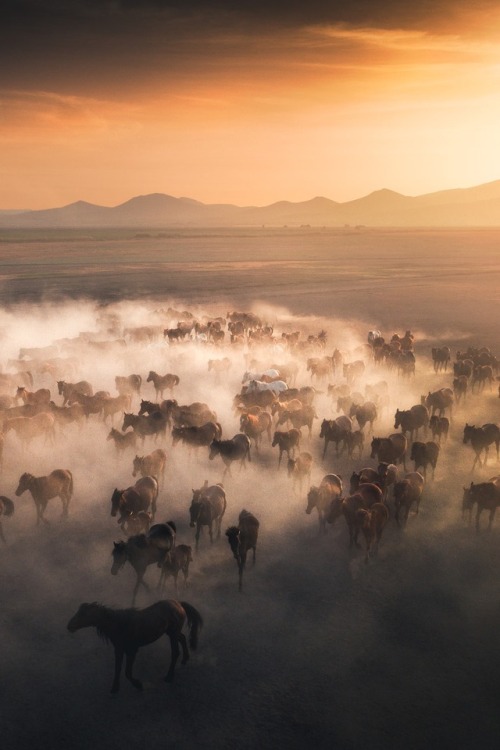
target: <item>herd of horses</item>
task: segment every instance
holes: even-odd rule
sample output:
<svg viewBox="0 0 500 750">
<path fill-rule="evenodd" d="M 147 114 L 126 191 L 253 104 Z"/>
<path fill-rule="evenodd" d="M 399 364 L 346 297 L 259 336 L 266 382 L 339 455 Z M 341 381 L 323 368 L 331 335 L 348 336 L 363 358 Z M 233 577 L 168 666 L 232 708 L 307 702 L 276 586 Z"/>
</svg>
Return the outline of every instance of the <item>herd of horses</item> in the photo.
<svg viewBox="0 0 500 750">
<path fill-rule="evenodd" d="M 335 347 L 331 356 L 327 354 L 328 333 L 304 336 L 298 331 L 275 334 L 274 328 L 250 313 L 236 313 L 204 322 L 185 312 L 176 327 L 164 328 L 166 359 L 184 351 L 206 352 L 207 374 L 219 388 L 238 379 L 236 361 L 245 362 L 239 392 L 226 398 L 237 432 L 227 435 L 228 419 L 219 419 L 214 407 L 202 401 L 181 404 L 173 395 L 182 394 L 185 373 L 115 375 L 114 393 L 94 388 L 84 367 L 79 357 L 61 356 L 61 348 L 43 347 L 21 350 L 11 373 L 0 373 L 0 457 L 4 447 L 17 448 L 25 464 L 34 445 L 54 446 L 70 424 L 83 431 L 92 423 L 107 425 L 107 440 L 114 443 L 118 464 L 131 466 L 135 484 L 112 490 L 110 515 L 116 519 L 124 538 L 113 541 L 111 574 L 116 575 L 128 565 L 136 572 L 130 609 L 114 610 L 96 602 L 82 604 L 67 626 L 71 632 L 91 626 L 116 649 L 113 693 L 118 690 L 123 658 L 126 676 L 138 690 L 142 685 L 132 674 L 137 649 L 167 633 L 173 654 L 166 679 L 172 679 L 181 648 L 185 663 L 190 655 L 182 626 L 190 628 L 190 644 L 194 649 L 203 621 L 199 611 L 186 602 L 166 598 L 141 611 L 134 608 L 140 589 L 151 590 L 145 579 L 149 566 L 159 567 L 158 589 L 162 594 L 171 576 L 177 597 L 179 575 L 188 586 L 190 565 L 200 551 L 201 533 L 206 528 L 211 545 L 218 545 L 223 535 L 237 564 L 238 589 L 241 593 L 248 554 L 254 564 L 261 522 L 251 510 L 234 508 L 238 484 L 255 482 L 255 471 L 269 471 L 269 454 L 276 449 L 278 477 L 283 474 L 284 453 L 290 489 L 283 494 L 305 499 L 305 513 L 317 512 L 321 534 L 345 521 L 349 548 L 355 553 L 364 538 L 366 564 L 378 549 L 385 528 L 394 520 L 395 528 L 407 526 L 412 508 L 417 516 L 426 487 L 433 482 L 439 461 L 454 442 L 457 419 L 471 399 L 486 401 L 499 366 L 489 349 L 469 349 L 453 360 L 448 346 L 431 349 L 435 387 L 404 408 L 390 396 L 396 382 L 411 396 L 411 379 L 417 377 L 418 363 L 412 331 L 385 341 L 380 331 L 369 331 L 367 342 L 346 353 Z M 224 465 L 220 481 L 194 489 L 185 516 L 194 532 L 194 546 L 177 541 L 180 519 L 156 520 L 169 474 L 169 452 L 184 450 L 187 460 L 201 463 L 213 473 L 214 460 Z M 63 517 L 67 517 L 74 492 L 73 469 L 57 468 L 42 477 L 26 471 L 20 476 L 15 497 L 29 491 L 35 504 L 37 525 L 49 523 L 45 515 L 49 500 L 60 497 Z M 481 512 L 488 510 L 490 529 L 500 500 L 500 476 L 463 487 L 462 512 L 470 521 L 476 505 L 476 528 L 479 532 Z M 461 445 L 471 445 L 474 456 L 471 472 L 485 467 L 492 445 L 500 461 L 500 429 L 494 421 L 480 425 L 464 424 Z M 154 340 L 154 326 L 123 329 L 135 347 Z M 0 499 L 0 540 L 6 542 L 1 521 L 14 515 L 15 503 L 4 495 Z M 336 468 L 312 485 L 312 474 L 324 464 Z M 222 532 L 227 511 L 238 521 Z M 56 405 L 54 389 L 45 386 L 51 377 L 62 403 Z M 366 443 L 373 466 L 362 466 Z M 142 398 L 145 388 L 153 388 L 155 401 Z M 351 474 L 347 484 L 337 467 Z M 239 465 L 239 475 L 232 474 L 232 466 Z M 451 383 L 444 382 L 450 369 Z M 381 428 L 389 422 L 393 431 Z"/>
</svg>

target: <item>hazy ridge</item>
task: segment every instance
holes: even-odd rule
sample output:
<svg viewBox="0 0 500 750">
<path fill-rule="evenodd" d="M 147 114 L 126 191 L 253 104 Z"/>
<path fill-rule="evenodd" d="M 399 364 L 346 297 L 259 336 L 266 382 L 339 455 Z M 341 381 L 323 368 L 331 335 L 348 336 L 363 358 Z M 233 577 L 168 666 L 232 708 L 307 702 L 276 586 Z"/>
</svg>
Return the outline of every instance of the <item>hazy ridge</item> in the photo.
<svg viewBox="0 0 500 750">
<path fill-rule="evenodd" d="M 91 227 L 95 228 L 116 227 L 193 227 L 329 226 L 362 225 L 380 227 L 457 227 L 500 226 L 500 180 L 464 189 L 448 190 L 412 197 L 383 189 L 349 202 L 340 203 L 321 196 L 304 202 L 280 201 L 267 206 L 250 206 L 242 207 L 230 204 L 205 204 L 190 198 L 180 198 L 158 193 L 134 197 L 118 206 L 108 207 L 80 201 L 62 207 L 33 211 L 0 211 L 0 227 L 7 228 Z"/>
</svg>

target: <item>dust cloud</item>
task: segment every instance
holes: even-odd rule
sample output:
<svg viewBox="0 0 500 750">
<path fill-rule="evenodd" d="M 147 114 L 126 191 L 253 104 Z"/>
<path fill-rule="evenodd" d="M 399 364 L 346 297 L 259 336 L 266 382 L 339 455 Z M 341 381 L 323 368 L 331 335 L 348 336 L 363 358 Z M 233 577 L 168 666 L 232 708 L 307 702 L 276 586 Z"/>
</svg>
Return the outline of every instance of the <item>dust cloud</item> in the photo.
<svg viewBox="0 0 500 750">
<path fill-rule="evenodd" d="M 347 527 L 341 518 L 321 536 L 316 514 L 306 515 L 306 488 L 298 492 L 265 435 L 258 451 L 252 441 L 250 464 L 225 476 L 220 458 L 208 461 L 208 448 L 191 451 L 181 444 L 173 448 L 170 435 L 137 447 L 141 456 L 160 446 L 167 452 L 166 482 L 160 491 L 156 521 L 176 520 L 178 543 L 194 544 L 194 530 L 188 526 L 192 489 L 223 481 L 228 503 L 220 538 L 211 545 L 205 530 L 190 570 L 189 586 L 178 595 L 198 608 L 206 621 L 198 650 L 169 686 L 162 681 L 170 656 L 166 638 L 140 651 L 134 672 L 146 683 L 141 695 L 123 678 L 120 695 L 109 697 L 114 655 L 90 628 L 69 636 L 65 625 L 82 601 L 98 601 L 118 608 L 130 606 L 135 574 L 128 563 L 116 577 L 110 575 L 112 543 L 125 537 L 109 510 L 112 490 L 132 486 L 133 449 L 118 455 L 108 436 L 111 424 L 94 415 L 82 424 L 58 427 L 54 444 L 37 437 L 26 449 L 12 433 L 5 434 L 0 493 L 14 500 L 16 513 L 2 522 L 7 544 L 1 548 L 2 740 L 3 747 L 74 748 L 148 747 L 205 748 L 300 748 L 313 742 L 317 748 L 394 747 L 497 747 L 500 722 L 496 705 L 500 687 L 500 661 L 498 575 L 500 556 L 497 531 L 476 533 L 461 519 L 462 486 L 488 479 L 499 471 L 493 447 L 486 465 L 471 473 L 473 450 L 461 442 L 464 423 L 498 422 L 498 393 L 487 388 L 455 408 L 448 441 L 442 444 L 434 480 L 428 475 L 419 516 L 411 513 L 406 528 L 396 526 L 393 510 L 376 555 L 365 565 L 363 550 L 349 550 Z M 233 397 L 241 391 L 243 374 L 293 362 L 298 366 L 297 386 L 314 385 L 316 418 L 310 440 L 304 427 L 300 450 L 313 454 L 312 485 L 333 471 L 342 477 L 346 494 L 352 472 L 377 463 L 371 459 L 369 425 L 362 459 L 337 456 L 332 443 L 322 459 L 321 420 L 340 416 L 327 385 L 346 383 L 343 373 L 312 379 L 306 359 L 341 352 L 345 363 L 362 359 L 367 369 L 351 389 L 364 393 L 366 385 L 386 381 L 390 398 L 374 424 L 374 437 L 394 433 L 394 412 L 420 403 L 421 396 L 452 384 L 451 370 L 435 373 L 430 355 L 430 346 L 461 343 L 467 332 L 451 331 L 437 340 L 422 328 L 415 331 L 416 374 L 409 378 L 375 365 L 366 342 L 370 321 L 304 315 L 258 300 L 247 308 L 273 328 L 273 343 L 231 345 L 227 329 L 223 346 L 215 346 L 201 336 L 169 344 L 162 331 L 175 326 L 186 309 L 197 318 L 223 316 L 238 303 L 203 306 L 173 298 L 160 303 L 129 302 L 101 305 L 89 301 L 16 305 L 0 312 L 3 373 L 32 372 L 34 389 L 49 388 L 55 404 L 62 405 L 55 380 L 86 381 L 116 397 L 115 376 L 142 375 L 141 395 L 133 397 L 132 410 L 137 413 L 141 398 L 156 401 L 154 387 L 145 380 L 151 370 L 180 376 L 172 395 L 181 405 L 201 401 L 216 411 L 225 439 L 239 433 L 239 416 L 233 410 Z M 58 497 L 48 501 L 47 525 L 37 526 L 32 496 L 14 494 L 22 472 L 43 476 L 60 467 L 73 472 L 75 490 L 66 521 Z M 242 595 L 237 591 L 237 569 L 224 533 L 245 507 L 261 521 L 256 566 L 246 566 Z M 288 349 L 281 335 L 300 330 L 300 342 L 323 331 L 327 333 L 327 345 Z M 137 607 L 156 602 L 159 571 L 152 565 L 145 575 L 151 591 L 139 590 Z M 230 368 L 220 373 L 208 369 L 209 360 L 229 358 Z M 133 332 L 146 325 L 153 333 L 140 341 Z M 50 347 L 44 353 L 28 352 L 20 363 L 20 349 Z M 171 578 L 163 596 L 176 598 Z M 113 425 L 120 430 L 123 415 L 116 415 Z M 385 330 L 386 339 L 405 330 Z M 15 395 L 15 380 L 3 393 Z"/>
</svg>

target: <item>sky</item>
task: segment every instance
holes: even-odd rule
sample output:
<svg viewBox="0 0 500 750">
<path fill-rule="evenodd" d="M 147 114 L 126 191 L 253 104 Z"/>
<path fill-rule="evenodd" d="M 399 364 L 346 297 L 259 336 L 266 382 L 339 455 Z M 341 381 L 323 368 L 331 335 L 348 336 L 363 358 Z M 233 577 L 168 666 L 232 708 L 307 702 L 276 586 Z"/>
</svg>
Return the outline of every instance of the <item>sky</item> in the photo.
<svg viewBox="0 0 500 750">
<path fill-rule="evenodd" d="M 158 192 L 213 203 L 264 205 L 280 200 L 301 201 L 320 195 L 339 201 L 352 200 L 384 187 L 410 196 L 500 179 L 500 7 L 497 0 L 417 0 L 407 5 L 400 0 L 341 2 L 334 0 L 209 2 L 144 0 L 6 0 L 0 13 L 0 209 L 48 208 L 82 200 L 111 207 L 137 195 Z"/>
</svg>

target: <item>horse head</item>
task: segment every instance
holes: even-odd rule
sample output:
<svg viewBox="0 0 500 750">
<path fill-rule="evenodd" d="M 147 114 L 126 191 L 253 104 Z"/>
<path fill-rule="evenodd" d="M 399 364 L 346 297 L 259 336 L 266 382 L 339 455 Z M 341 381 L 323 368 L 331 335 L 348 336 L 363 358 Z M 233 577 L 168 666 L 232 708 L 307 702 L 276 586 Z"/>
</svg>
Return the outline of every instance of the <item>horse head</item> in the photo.
<svg viewBox="0 0 500 750">
<path fill-rule="evenodd" d="M 112 562 L 111 574 L 116 576 L 119 571 L 124 565 L 128 558 L 127 549 L 127 543 L 123 541 L 118 542 L 113 542 L 114 546 L 112 552 L 113 564 Z"/>
<path fill-rule="evenodd" d="M 31 484 L 33 477 L 34 476 L 28 473 L 24 473 L 20 478 L 18 486 L 14 494 L 19 497 L 27 490 L 28 490 Z"/>
<path fill-rule="evenodd" d="M 240 530 L 237 526 L 232 526 L 227 529 L 225 533 L 228 538 L 229 543 L 234 556 L 238 563 L 240 562 Z"/>
<path fill-rule="evenodd" d="M 120 503 L 122 498 L 123 490 L 118 490 L 116 487 L 111 498 L 111 516 L 114 517 L 116 516 L 120 507 Z"/>
<path fill-rule="evenodd" d="M 306 514 L 310 515 L 313 509 L 317 504 L 319 496 L 319 487 L 314 486 L 309 489 L 307 498 L 308 500 L 308 504 L 306 510 Z"/>
<path fill-rule="evenodd" d="M 85 627 L 95 626 L 97 624 L 102 608 L 96 601 L 92 603 L 82 603 L 77 612 L 69 621 L 66 628 L 71 632 L 74 632 Z"/>
</svg>

